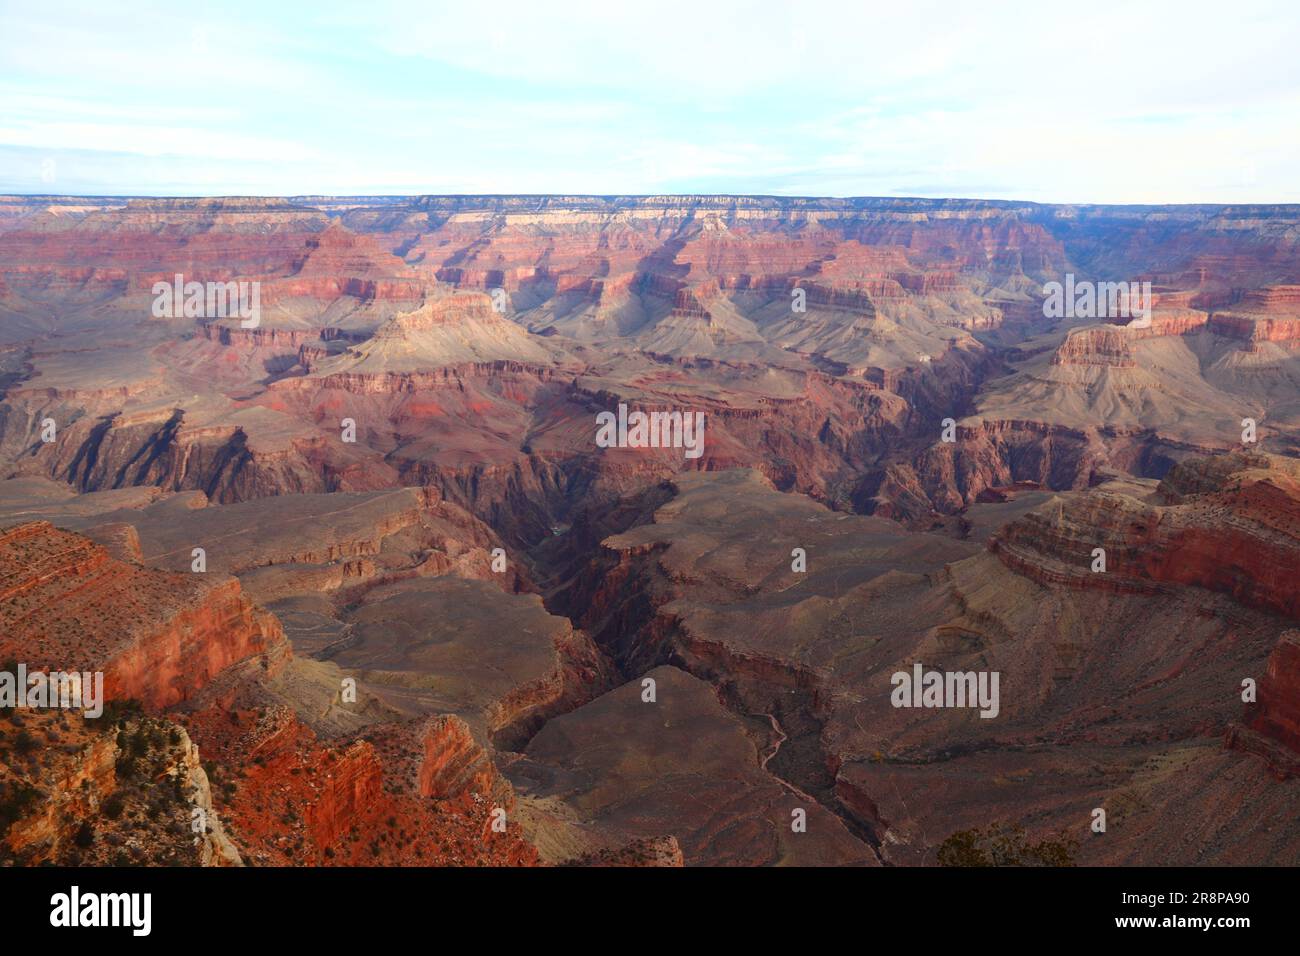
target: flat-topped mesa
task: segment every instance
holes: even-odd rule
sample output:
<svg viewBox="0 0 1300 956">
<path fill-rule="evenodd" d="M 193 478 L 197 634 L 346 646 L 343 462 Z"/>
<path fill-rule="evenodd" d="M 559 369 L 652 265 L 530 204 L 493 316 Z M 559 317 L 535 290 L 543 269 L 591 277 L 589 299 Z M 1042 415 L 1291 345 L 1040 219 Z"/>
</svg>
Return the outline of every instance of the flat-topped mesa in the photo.
<svg viewBox="0 0 1300 956">
<path fill-rule="evenodd" d="M 30 670 L 103 671 L 106 699 L 135 699 L 151 709 L 163 709 L 193 696 L 227 666 L 264 653 L 277 665 L 291 653 L 277 619 L 248 602 L 235 578 L 206 579 L 204 574 L 174 574 L 120 561 L 82 535 L 57 529 L 47 522 L 31 522 L 0 532 L 0 659 L 25 662 Z"/>
<path fill-rule="evenodd" d="M 375 332 L 375 338 L 400 338 L 411 332 L 425 331 L 441 327 L 452 327 L 475 321 L 493 324 L 507 322 L 494 308 L 493 300 L 486 294 L 471 292 L 458 292 L 451 295 L 429 297 L 421 307 L 413 311 L 399 314 Z"/>
<path fill-rule="evenodd" d="M 307 239 L 302 254 L 293 264 L 293 275 L 272 281 L 267 290 L 269 302 L 293 296 L 308 296 L 326 299 L 346 295 L 362 299 L 421 300 L 430 284 L 401 259 L 384 249 L 373 237 L 355 233 L 334 221 L 322 232 Z"/>
<path fill-rule="evenodd" d="M 1225 304 L 1211 315 L 1209 321 L 1210 330 L 1225 337 L 1248 341 L 1253 345 L 1259 342 L 1300 342 L 1300 285 L 1271 285 L 1256 289 L 1248 289 L 1234 296 L 1230 304 Z"/>
<path fill-rule="evenodd" d="M 226 346 L 238 345 L 285 350 L 299 350 L 306 349 L 324 354 L 325 349 L 318 347 L 314 350 L 312 346 L 323 338 L 321 330 L 309 329 L 286 329 L 267 326 L 247 329 L 232 324 L 222 324 L 220 320 L 211 321 L 199 319 L 196 323 L 198 334 L 210 341 Z"/>
<path fill-rule="evenodd" d="M 1295 474 L 1295 465 L 1291 460 L 1261 453 L 1236 452 L 1217 456 L 1189 458 L 1174 465 L 1157 486 L 1157 495 L 1162 503 L 1177 504 L 1197 496 L 1213 494 L 1238 485 L 1237 476 L 1243 473 L 1259 471 L 1274 471 L 1282 475 Z"/>
<path fill-rule="evenodd" d="M 904 299 L 901 285 L 886 279 L 859 282 L 847 282 L 797 281 L 796 286 L 805 290 L 809 304 L 836 309 L 868 315 L 875 315 L 873 297 L 881 299 Z"/>
<path fill-rule="evenodd" d="M 1125 329 L 1107 325 L 1072 330 L 1053 354 L 1052 365 L 1075 365 L 1117 368 L 1131 368 L 1136 366 L 1131 334 Z"/>
<path fill-rule="evenodd" d="M 1133 339 L 1184 335 L 1205 327 L 1209 319 L 1209 314 L 1205 309 L 1205 294 L 1197 289 L 1154 289 L 1150 296 L 1150 325 L 1140 323 L 1140 317 L 1133 314 L 1102 318 L 1108 324 L 1124 327 Z"/>
<path fill-rule="evenodd" d="M 1137 564 L 1138 554 L 1147 544 L 1150 532 L 1160 523 L 1156 510 L 1127 496 L 1097 492 L 1071 497 L 1060 497 L 1000 529 L 988 542 L 988 548 L 1009 568 L 1042 584 L 1128 593 L 1147 593 L 1158 590 L 1158 584 L 1145 576 Z M 1097 547 L 1105 550 L 1106 572 L 1092 572 Z"/>
<path fill-rule="evenodd" d="M 1158 302 L 1152 314 L 1150 326 L 1145 328 L 1135 328 L 1129 319 L 1128 331 L 1136 338 L 1146 338 L 1164 336 L 1181 336 L 1206 327 L 1209 319 L 1209 313 L 1191 307 L 1163 306 Z"/>
<path fill-rule="evenodd" d="M 909 292 L 924 295 L 940 293 L 953 293 L 961 290 L 963 286 L 957 272 L 952 270 L 928 271 L 920 273 L 903 273 L 891 274 L 891 278 Z"/>
<path fill-rule="evenodd" d="M 1226 593 L 1242 603 L 1300 619 L 1300 589 L 1295 588 L 1294 569 L 1300 566 L 1300 462 L 1274 456 L 1235 455 L 1189 461 L 1175 467 L 1154 497 L 1165 504 L 1145 502 L 1127 494 L 1101 490 L 1059 498 L 1005 526 L 990 539 L 989 547 L 1009 568 L 1036 580 L 1074 587 L 1124 591 L 1151 591 L 1166 585 L 1191 585 Z M 1104 550 L 1105 570 L 1095 570 L 1098 548 Z"/>
<path fill-rule="evenodd" d="M 1228 338 L 1244 340 L 1252 343 L 1263 342 L 1300 342 L 1300 317 L 1288 317 L 1270 318 L 1234 313 L 1216 313 L 1210 317 L 1208 325 L 1211 331 Z"/>
<path fill-rule="evenodd" d="M 568 295 L 584 299 L 592 304 L 604 304 L 627 299 L 633 287 L 641 278 L 637 272 L 629 271 L 613 276 L 572 274 L 544 275 L 548 279 L 555 281 L 556 295 Z"/>
<path fill-rule="evenodd" d="M 1276 285 L 1246 291 L 1240 304 L 1241 311 L 1265 315 L 1289 316 L 1295 318 L 1300 317 L 1300 285 Z"/>
<path fill-rule="evenodd" d="M 707 304 L 718 297 L 720 293 L 716 284 L 711 283 L 695 288 L 683 288 L 676 291 L 672 312 L 672 316 L 708 319 L 712 317 Z"/>
</svg>

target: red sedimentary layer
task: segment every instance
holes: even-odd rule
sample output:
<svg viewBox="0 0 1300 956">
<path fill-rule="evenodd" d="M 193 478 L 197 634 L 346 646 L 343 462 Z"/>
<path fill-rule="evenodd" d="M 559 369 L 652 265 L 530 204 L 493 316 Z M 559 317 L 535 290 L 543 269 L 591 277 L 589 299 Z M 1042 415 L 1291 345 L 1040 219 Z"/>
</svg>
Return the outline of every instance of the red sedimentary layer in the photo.
<svg viewBox="0 0 1300 956">
<path fill-rule="evenodd" d="M 463 293 L 430 299 L 423 308 L 399 316 L 377 333 L 378 337 L 413 331 L 427 330 L 440 326 L 457 326 L 468 320 L 492 323 L 508 321 L 494 310 L 491 298 L 487 295 L 474 293 Z"/>
<path fill-rule="evenodd" d="M 1262 341 L 1279 342 L 1300 341 L 1300 317 L 1280 318 L 1266 318 L 1236 313 L 1216 313 L 1209 318 L 1209 329 L 1222 336 L 1256 342 Z"/>
<path fill-rule="evenodd" d="M 1300 285 L 1279 285 L 1249 290 L 1244 293 L 1240 307 L 1242 311 L 1268 315 L 1285 315 L 1300 318 Z"/>
<path fill-rule="evenodd" d="M 1109 326 L 1087 328 L 1071 332 L 1057 349 L 1052 358 L 1053 365 L 1090 365 L 1121 368 L 1135 367 L 1136 363 L 1129 334 L 1124 330 Z"/>
<path fill-rule="evenodd" d="M 416 791 L 423 797 L 444 798 L 458 796 L 467 791 L 489 794 L 500 787 L 501 783 L 490 757 L 474 739 L 467 724 L 459 717 L 445 715 L 432 718 L 427 722 L 420 735 L 423 746 L 423 757 L 419 765 Z"/>
<path fill-rule="evenodd" d="M 1258 687 L 1258 708 L 1249 726 L 1300 754 L 1300 631 L 1291 630 L 1283 634 L 1269 658 L 1266 673 Z"/>
<path fill-rule="evenodd" d="M 430 284 L 426 279 L 418 275 L 399 258 L 382 248 L 372 237 L 355 234 L 333 222 L 326 230 L 306 240 L 303 254 L 294 264 L 293 273 L 286 278 L 276 279 L 263 287 L 267 302 L 293 297 L 312 297 L 328 301 L 343 295 L 366 300 L 420 300 Z"/>
<path fill-rule="evenodd" d="M 269 651 L 283 652 L 287 647 L 277 619 L 249 603 L 234 578 L 207 582 L 201 574 L 182 575 L 142 568 L 111 558 L 105 549 L 79 535 L 56 529 L 47 522 L 34 522 L 0 532 L 0 656 L 23 661 L 32 669 L 104 671 L 105 693 L 109 699 L 133 698 L 157 710 L 191 697 L 229 664 Z"/>
<path fill-rule="evenodd" d="M 323 785 L 305 811 L 305 820 L 312 839 L 320 848 L 329 847 L 354 826 L 356 822 L 380 797 L 382 790 L 382 768 L 372 746 L 362 740 L 337 755 L 324 774 Z"/>
<path fill-rule="evenodd" d="M 18 854 L 31 853 L 29 862 L 36 863 L 54 859 L 63 850 L 71 845 L 81 821 L 93 817 L 100 805 L 115 790 L 118 749 L 112 736 L 92 733 L 84 723 L 81 728 L 64 729 L 62 736 L 69 746 L 49 755 L 40 782 L 44 798 L 35 806 L 35 811 L 13 822 L 0 840 L 0 848 Z M 21 764 L 8 766 L 8 759 L 0 760 L 0 785 L 6 790 L 14 786 L 16 773 L 22 770 Z M 53 723 L 52 714 L 30 716 L 29 724 Z"/>
<path fill-rule="evenodd" d="M 492 809 L 513 806 L 508 788 L 472 789 L 489 778 L 484 773 L 459 780 L 462 789 L 424 793 L 418 784 L 429 765 L 428 778 L 451 784 L 453 774 L 438 775 L 436 755 L 466 752 L 460 729 L 440 718 L 425 727 L 389 724 L 374 728 L 359 740 L 326 741 L 318 739 L 294 714 L 281 706 L 265 711 L 215 705 L 183 717 L 193 737 L 211 758 L 240 777 L 236 789 L 218 792 L 218 809 L 245 861 L 254 865 L 535 865 L 539 857 L 514 824 L 503 833 L 491 831 Z M 427 745 L 435 758 L 425 755 Z"/>
<path fill-rule="evenodd" d="M 1166 504 L 1149 504 L 1122 494 L 1095 492 L 1056 502 L 1007 525 L 990 540 L 990 547 L 1010 568 L 1042 582 L 1108 590 L 1143 591 L 1166 585 L 1191 585 L 1228 593 L 1240 602 L 1300 618 L 1300 590 L 1294 586 L 1294 569 L 1300 565 L 1300 463 L 1276 457 L 1239 455 L 1216 459 L 1193 459 L 1176 466 L 1161 487 Z M 1092 572 L 1095 547 L 1105 550 L 1106 571 Z"/>
</svg>

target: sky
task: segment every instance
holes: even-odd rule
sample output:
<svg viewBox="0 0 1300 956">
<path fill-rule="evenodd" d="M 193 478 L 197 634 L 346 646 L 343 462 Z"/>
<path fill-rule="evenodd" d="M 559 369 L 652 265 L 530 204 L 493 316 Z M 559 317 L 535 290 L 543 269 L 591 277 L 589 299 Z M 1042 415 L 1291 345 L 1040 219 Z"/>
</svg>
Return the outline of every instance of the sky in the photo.
<svg viewBox="0 0 1300 956">
<path fill-rule="evenodd" d="M 108 195 L 341 195 L 485 193 L 641 194 L 704 193 L 823 196 L 933 196 L 1086 203 L 1300 202 L 1300 5 L 1296 1 L 946 2 L 658 0 L 654 3 L 481 0 L 368 0 L 364 3 L 288 2 L 63 3 L 58 0 L 0 0 L 0 193 Z"/>
</svg>

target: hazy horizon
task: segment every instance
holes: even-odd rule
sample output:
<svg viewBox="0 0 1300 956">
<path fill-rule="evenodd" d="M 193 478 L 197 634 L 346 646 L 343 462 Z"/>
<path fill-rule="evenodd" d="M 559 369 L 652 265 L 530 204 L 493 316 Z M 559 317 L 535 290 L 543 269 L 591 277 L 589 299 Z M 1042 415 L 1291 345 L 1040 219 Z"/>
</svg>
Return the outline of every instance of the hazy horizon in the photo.
<svg viewBox="0 0 1300 956">
<path fill-rule="evenodd" d="M 1206 3 L 1101 4 L 1083 14 L 1072 5 L 1019 3 L 955 11 L 933 4 L 666 3 L 654 16 L 586 0 L 551 10 L 510 2 L 488 10 L 382 0 L 363 12 L 315 9 L 299 2 L 266 7 L 237 0 L 189 8 L 161 2 L 138 5 L 131 19 L 88 5 L 59 2 L 1 13 L 8 42 L 0 53 L 0 194 L 132 197 L 467 195 L 754 195 L 816 197 L 979 198 L 1063 204 L 1274 204 L 1300 201 L 1299 59 L 1300 13 L 1278 2 L 1240 2 L 1230 12 Z"/>
<path fill-rule="evenodd" d="M 682 199 L 727 199 L 772 200 L 782 202 L 812 201 L 857 202 L 864 201 L 998 204 L 1005 206 L 1031 206 L 1085 208 L 1143 208 L 1300 207 L 1300 201 L 1278 202 L 1265 200 L 1146 203 L 1065 202 L 979 196 L 837 195 L 792 195 L 718 192 L 710 193 L 666 192 L 655 193 L 489 192 L 467 193 L 305 193 L 295 194 L 211 193 L 207 194 L 11 192 L 0 192 L 0 198 L 28 199 L 171 200 L 314 200 L 319 199 L 342 200 L 467 199 L 598 199 L 603 200 Z"/>
</svg>

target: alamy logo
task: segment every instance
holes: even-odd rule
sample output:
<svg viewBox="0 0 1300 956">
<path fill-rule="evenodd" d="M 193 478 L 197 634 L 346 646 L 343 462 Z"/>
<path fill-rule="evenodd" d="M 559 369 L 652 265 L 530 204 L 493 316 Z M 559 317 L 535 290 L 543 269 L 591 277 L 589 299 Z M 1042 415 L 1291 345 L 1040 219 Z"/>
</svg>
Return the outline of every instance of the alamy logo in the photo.
<svg viewBox="0 0 1300 956">
<path fill-rule="evenodd" d="M 202 318 L 215 319 L 239 316 L 241 328 L 250 329 L 260 326 L 260 281 L 201 282 L 195 281 L 185 282 L 183 274 L 175 274 L 174 283 L 156 282 L 151 290 L 155 297 L 152 308 L 153 316 L 159 318 Z"/>
<path fill-rule="evenodd" d="M 921 663 L 916 662 L 911 673 L 900 671 L 893 674 L 891 679 L 894 689 L 891 694 L 891 703 L 896 708 L 941 708 L 980 707 L 980 718 L 995 718 L 1000 711 L 999 694 L 1000 671 L 960 672 L 924 671 Z"/>
<path fill-rule="evenodd" d="M 69 893 L 56 893 L 51 898 L 50 925 L 56 927 L 130 927 L 136 937 L 148 936 L 151 931 L 151 893 L 81 893 L 78 886 L 73 885 Z"/>
<path fill-rule="evenodd" d="M 629 411 L 626 404 L 620 402 L 617 413 L 604 411 L 597 414 L 596 445 L 601 448 L 684 448 L 686 459 L 698 459 L 703 454 L 705 421 L 704 412 L 656 412 Z"/>
<path fill-rule="evenodd" d="M 1076 282 L 1074 273 L 1065 275 L 1065 282 L 1048 282 L 1043 287 L 1044 300 L 1043 313 L 1046 318 L 1131 318 L 1131 328 L 1148 328 L 1151 324 L 1152 294 L 1150 282 L 1107 282 L 1095 283 L 1087 280 Z"/>
<path fill-rule="evenodd" d="M 104 702 L 103 688 L 104 672 L 28 672 L 26 664 L 18 663 L 16 674 L 8 671 L 0 671 L 0 708 L 27 708 L 31 709 L 59 707 L 65 709 L 80 708 L 87 718 L 97 718 L 102 714 Z"/>
</svg>

